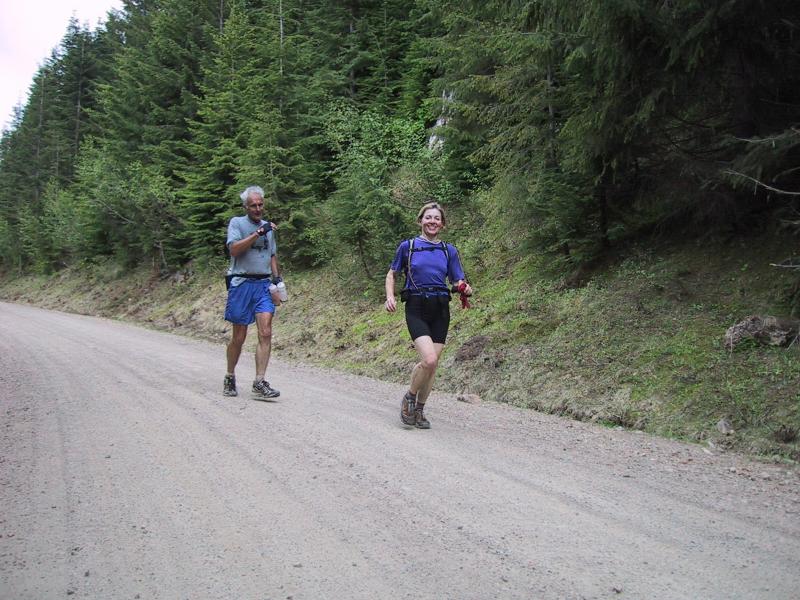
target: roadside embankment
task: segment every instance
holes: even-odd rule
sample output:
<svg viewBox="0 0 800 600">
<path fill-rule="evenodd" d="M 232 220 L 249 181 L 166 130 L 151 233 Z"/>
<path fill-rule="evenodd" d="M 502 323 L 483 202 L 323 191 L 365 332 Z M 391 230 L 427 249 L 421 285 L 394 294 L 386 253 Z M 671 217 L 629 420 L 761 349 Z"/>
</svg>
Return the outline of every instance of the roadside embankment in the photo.
<svg viewBox="0 0 800 600">
<path fill-rule="evenodd" d="M 632 251 L 612 265 L 592 273 L 580 287 L 569 287 L 543 275 L 537 266 L 516 264 L 506 269 L 486 262 L 475 278 L 476 295 L 471 310 L 462 310 L 454 300 L 451 333 L 435 387 L 457 393 L 467 402 L 496 401 L 614 426 L 640 429 L 658 435 L 694 441 L 716 450 L 733 449 L 773 459 L 800 460 L 800 342 L 786 348 L 745 342 L 731 352 L 723 344 L 726 329 L 750 315 L 788 316 L 797 275 L 769 266 L 790 253 L 792 240 L 767 235 L 741 243 L 695 242 L 658 251 Z M 126 271 L 110 265 L 68 269 L 50 276 L 36 275 L 0 278 L 0 299 L 66 311 L 109 317 L 223 342 L 229 330 L 222 318 L 225 299 L 222 263 L 201 268 L 188 267 L 164 278 L 144 270 Z M 278 312 L 274 333 L 274 353 L 284 359 L 316 364 L 394 381 L 404 381 L 415 358 L 400 312 L 390 315 L 383 310 L 380 283 L 356 293 L 344 290 L 334 269 L 299 273 L 286 268 L 290 299 Z"/>
</svg>

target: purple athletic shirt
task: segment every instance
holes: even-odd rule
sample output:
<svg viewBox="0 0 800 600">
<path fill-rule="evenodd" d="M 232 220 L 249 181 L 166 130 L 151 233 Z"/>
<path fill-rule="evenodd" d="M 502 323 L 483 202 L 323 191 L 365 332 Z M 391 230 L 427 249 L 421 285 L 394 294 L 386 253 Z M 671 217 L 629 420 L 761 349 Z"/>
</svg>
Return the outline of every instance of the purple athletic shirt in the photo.
<svg viewBox="0 0 800 600">
<path fill-rule="evenodd" d="M 458 252 L 452 244 L 447 243 L 447 250 L 449 254 L 449 272 L 448 268 L 448 258 L 442 248 L 443 242 L 433 244 L 418 236 L 414 241 L 414 248 L 411 259 L 411 278 L 406 272 L 406 281 L 403 289 L 410 289 L 432 287 L 447 288 L 446 278 L 452 284 L 465 278 Z M 398 247 L 390 269 L 396 272 L 405 272 L 408 264 L 409 240 L 404 240 Z M 418 250 L 422 248 L 432 248 L 436 248 L 432 250 Z"/>
</svg>

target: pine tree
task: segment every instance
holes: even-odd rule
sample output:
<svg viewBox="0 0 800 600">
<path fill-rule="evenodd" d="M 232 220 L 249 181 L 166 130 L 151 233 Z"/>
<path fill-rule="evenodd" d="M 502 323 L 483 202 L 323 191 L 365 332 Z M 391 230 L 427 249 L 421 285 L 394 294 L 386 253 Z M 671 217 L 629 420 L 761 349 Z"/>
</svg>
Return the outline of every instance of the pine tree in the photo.
<svg viewBox="0 0 800 600">
<path fill-rule="evenodd" d="M 280 223 L 281 257 L 298 265 L 308 265 L 319 259 L 321 233 L 319 207 L 328 192 L 330 154 L 321 133 L 330 98 L 325 71 L 326 59 L 308 25 L 314 14 L 304 3 L 279 0 L 253 20 L 256 30 L 263 43 L 259 45 L 260 76 L 259 81 L 260 101 L 247 126 L 247 143 L 237 175 L 240 186 L 260 181 L 267 194 L 268 216 Z"/>
<path fill-rule="evenodd" d="M 181 190 L 181 214 L 185 223 L 187 250 L 189 256 L 206 258 L 220 253 L 223 246 L 225 225 L 234 212 L 238 214 L 237 174 L 241 166 L 241 159 L 248 142 L 247 138 L 249 123 L 261 101 L 260 71 L 258 61 L 258 45 L 264 41 L 254 34 L 241 2 L 234 5 L 221 33 L 216 36 L 213 62 L 204 71 L 204 80 L 200 87 L 197 116 L 190 123 L 191 138 L 184 146 L 183 152 L 190 157 L 186 166 L 178 173 L 185 183 Z"/>
</svg>

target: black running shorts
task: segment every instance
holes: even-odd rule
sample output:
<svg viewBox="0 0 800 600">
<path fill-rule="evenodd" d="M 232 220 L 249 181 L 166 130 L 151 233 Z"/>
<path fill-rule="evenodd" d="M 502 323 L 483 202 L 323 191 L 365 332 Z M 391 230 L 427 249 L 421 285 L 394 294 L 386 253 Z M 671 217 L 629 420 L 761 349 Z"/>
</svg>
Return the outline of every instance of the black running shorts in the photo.
<svg viewBox="0 0 800 600">
<path fill-rule="evenodd" d="M 413 341 L 422 336 L 430 336 L 433 342 L 444 344 L 447 336 L 450 321 L 449 302 L 449 297 L 445 295 L 434 296 L 410 295 L 405 303 L 405 312 L 407 327 Z"/>
</svg>

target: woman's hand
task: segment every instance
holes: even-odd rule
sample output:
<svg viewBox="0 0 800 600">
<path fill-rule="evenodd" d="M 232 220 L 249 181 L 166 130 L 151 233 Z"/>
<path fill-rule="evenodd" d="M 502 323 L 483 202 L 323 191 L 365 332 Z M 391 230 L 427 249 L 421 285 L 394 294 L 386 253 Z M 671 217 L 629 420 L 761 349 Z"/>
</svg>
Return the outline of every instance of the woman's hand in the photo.
<svg viewBox="0 0 800 600">
<path fill-rule="evenodd" d="M 388 312 L 395 312 L 396 308 L 396 300 L 394 296 L 389 297 L 388 295 L 387 298 L 385 302 L 385 307 Z"/>
<path fill-rule="evenodd" d="M 460 293 L 467 296 L 472 296 L 473 290 L 470 285 L 466 281 L 460 280 L 456 286 Z"/>
</svg>

